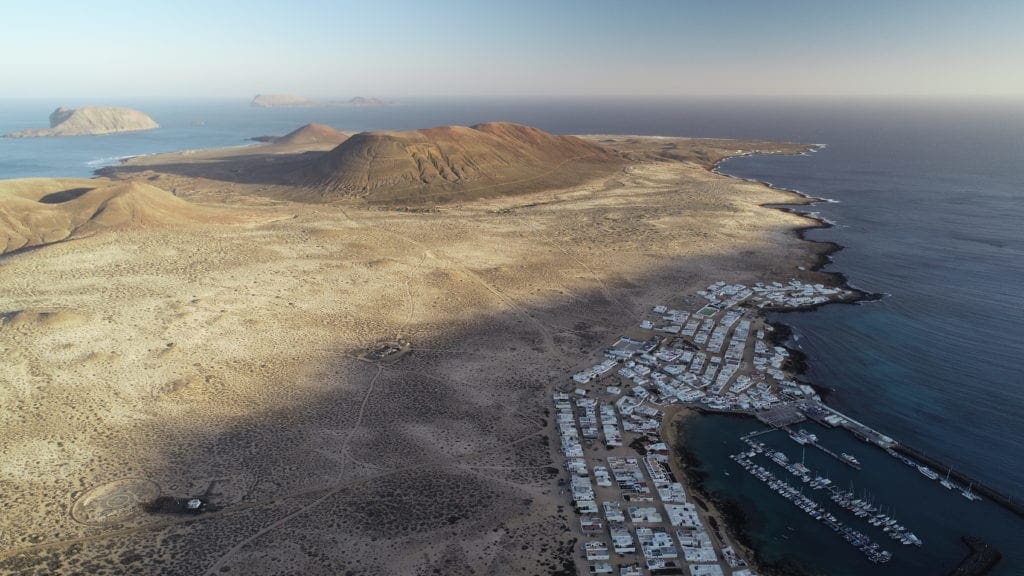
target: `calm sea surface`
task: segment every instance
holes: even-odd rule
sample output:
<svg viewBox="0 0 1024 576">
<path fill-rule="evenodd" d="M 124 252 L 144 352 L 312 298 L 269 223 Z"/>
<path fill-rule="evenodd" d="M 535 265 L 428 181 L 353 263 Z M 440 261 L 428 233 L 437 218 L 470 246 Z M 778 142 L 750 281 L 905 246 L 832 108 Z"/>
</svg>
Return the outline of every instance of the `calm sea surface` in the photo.
<svg viewBox="0 0 1024 576">
<path fill-rule="evenodd" d="M 845 245 L 826 269 L 844 272 L 854 286 L 887 295 L 882 301 L 778 316 L 794 328 L 797 345 L 810 356 L 810 378 L 833 391 L 828 400 L 844 412 L 1011 495 L 1024 499 L 1024 249 L 1024 101 L 648 99 L 640 100 L 519 99 L 410 100 L 389 108 L 253 109 L 245 101 L 109 102 L 141 108 L 163 125 L 159 130 L 137 134 L 56 139 L 0 140 L 0 178 L 61 175 L 82 177 L 120 157 L 173 150 L 242 145 L 252 136 L 284 133 L 313 120 L 347 131 L 408 128 L 492 120 L 520 121 L 557 133 L 618 133 L 775 139 L 828 144 L 826 149 L 810 156 L 737 158 L 723 163 L 721 171 L 839 201 L 807 208 L 836 223 L 834 228 L 809 232 L 808 237 Z M 884 567 L 871 566 L 842 541 L 742 472 L 726 455 L 741 448 L 735 437 L 755 427 L 754 422 L 719 417 L 697 420 L 688 428 L 692 445 L 708 472 L 708 487 L 738 502 L 751 518 L 750 532 L 764 558 L 792 561 L 829 574 L 939 574 L 953 566 L 966 551 L 958 539 L 963 534 L 979 535 L 1000 547 L 1005 557 L 998 574 L 1024 574 L 1024 522 L 987 502 L 970 503 L 887 456 L 839 432 L 819 431 L 827 444 L 855 452 L 866 466 L 854 475 L 808 453 L 814 464 L 892 507 L 903 522 L 926 541 L 920 551 L 889 544 L 897 558 Z M 58 105 L 75 106 L 85 102 L 0 100 L 0 133 L 46 125 L 49 112 Z M 793 456 L 798 447 L 781 435 L 771 440 Z"/>
</svg>

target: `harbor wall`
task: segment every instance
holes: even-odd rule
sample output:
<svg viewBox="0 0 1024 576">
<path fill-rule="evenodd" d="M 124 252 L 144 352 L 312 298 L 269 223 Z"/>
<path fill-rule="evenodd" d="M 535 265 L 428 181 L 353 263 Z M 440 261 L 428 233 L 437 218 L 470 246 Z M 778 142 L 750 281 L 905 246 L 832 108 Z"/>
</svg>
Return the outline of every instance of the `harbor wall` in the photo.
<svg viewBox="0 0 1024 576">
<path fill-rule="evenodd" d="M 1020 502 L 1014 500 L 1009 496 L 985 484 L 953 469 L 950 473 L 951 478 L 965 485 L 973 485 L 972 491 L 993 501 L 1019 516 L 1024 518 L 1024 505 Z M 939 472 L 950 469 L 951 467 L 906 445 L 896 444 L 892 449 L 925 464 Z"/>
</svg>

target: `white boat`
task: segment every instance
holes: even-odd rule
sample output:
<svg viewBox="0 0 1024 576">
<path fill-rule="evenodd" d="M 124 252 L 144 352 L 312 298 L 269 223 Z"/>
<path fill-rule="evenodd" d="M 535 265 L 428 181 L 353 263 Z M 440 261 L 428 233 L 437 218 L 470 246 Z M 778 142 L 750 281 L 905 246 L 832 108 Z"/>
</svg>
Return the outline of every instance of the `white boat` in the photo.
<svg viewBox="0 0 1024 576">
<path fill-rule="evenodd" d="M 801 428 L 798 432 L 802 436 L 812 443 L 817 442 L 818 438 L 815 434 L 807 432 L 806 430 Z"/>
<path fill-rule="evenodd" d="M 920 473 L 931 480 L 937 480 L 939 476 L 937 473 L 926 466 L 920 465 L 918 469 Z"/>
<path fill-rule="evenodd" d="M 809 440 L 804 436 L 798 433 L 791 433 L 790 436 L 795 442 L 801 445 L 805 445 L 809 443 Z"/>
<path fill-rule="evenodd" d="M 971 501 L 979 500 L 981 498 L 972 492 L 972 483 L 961 493 L 965 498 Z"/>
</svg>

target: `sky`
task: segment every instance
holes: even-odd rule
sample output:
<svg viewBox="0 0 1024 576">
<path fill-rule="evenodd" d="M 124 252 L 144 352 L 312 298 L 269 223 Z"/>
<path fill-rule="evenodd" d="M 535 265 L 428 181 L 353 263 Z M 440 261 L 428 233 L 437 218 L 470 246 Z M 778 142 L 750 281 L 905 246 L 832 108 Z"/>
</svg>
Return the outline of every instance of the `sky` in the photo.
<svg viewBox="0 0 1024 576">
<path fill-rule="evenodd" d="M 494 96 L 759 95 L 1024 95 L 1024 0 L 961 2 L 935 0 L 857 1 L 630 0 L 548 1 L 448 0 L 289 0 L 161 0 L 109 1 L 0 0 L 0 98 L 67 97 L 239 97 L 262 93 L 290 93 L 316 97 Z"/>
</svg>

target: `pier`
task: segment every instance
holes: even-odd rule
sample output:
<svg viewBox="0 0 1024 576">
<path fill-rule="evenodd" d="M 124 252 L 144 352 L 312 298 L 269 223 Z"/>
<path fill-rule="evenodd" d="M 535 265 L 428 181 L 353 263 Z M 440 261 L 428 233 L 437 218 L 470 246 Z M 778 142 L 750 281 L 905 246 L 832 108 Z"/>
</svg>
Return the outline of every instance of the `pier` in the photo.
<svg viewBox="0 0 1024 576">
<path fill-rule="evenodd" d="M 1000 505 L 1020 517 L 1024 517 L 1024 504 L 1008 495 L 964 473 L 954 469 L 950 466 L 911 447 L 900 443 L 889 437 L 817 401 L 803 401 L 798 403 L 802 412 L 814 421 L 830 427 L 841 427 L 850 431 L 859 439 L 865 442 L 882 448 L 891 454 L 900 454 L 928 466 L 937 472 L 948 471 L 951 479 L 966 487 L 970 486 L 973 493 L 987 498 Z M 835 457 L 836 455 L 815 443 L 816 447 Z M 841 462 L 852 465 L 839 458 Z"/>
<path fill-rule="evenodd" d="M 978 538 L 964 535 L 963 540 L 970 550 L 968 555 L 961 563 L 949 576 L 980 576 L 989 572 L 999 561 L 1003 555 L 996 549 Z"/>
<path fill-rule="evenodd" d="M 842 463 L 855 469 L 860 469 L 860 466 L 846 460 L 839 455 L 824 446 L 815 440 L 809 442 L 809 445 L 832 457 Z M 792 436 L 796 434 L 792 430 L 787 427 L 783 429 Z"/>
<path fill-rule="evenodd" d="M 730 457 L 745 467 L 760 453 L 815 491 L 824 490 L 828 493 L 831 500 L 841 508 L 872 526 L 881 530 L 888 536 L 904 545 L 922 545 L 922 541 L 911 531 L 899 523 L 892 513 L 882 513 L 882 506 L 876 504 L 866 496 L 858 498 L 851 485 L 850 491 L 845 491 L 832 484 L 831 480 L 806 467 L 802 461 L 791 463 L 783 452 L 773 452 L 762 443 L 754 440 L 747 434 L 740 438 L 751 450 Z M 761 468 L 755 465 L 754 470 L 747 468 L 757 476 L 756 469 Z"/>
<path fill-rule="evenodd" d="M 830 528 L 875 563 L 887 563 L 892 557 L 892 553 L 882 549 L 881 545 L 865 534 L 845 524 L 815 501 L 787 482 L 779 478 L 763 467 L 753 462 L 751 458 L 763 448 L 752 444 L 752 451 L 731 455 L 730 458 L 753 476 L 768 485 L 770 489 L 789 501 L 814 519 Z"/>
<path fill-rule="evenodd" d="M 848 461 L 824 446 L 817 442 L 813 442 L 811 445 L 828 455 L 834 458 L 840 462 L 852 468 L 856 469 L 860 469 L 860 466 Z"/>
<path fill-rule="evenodd" d="M 861 551 L 872 562 L 885 563 L 893 556 L 868 534 L 908 546 L 921 546 L 923 541 L 898 521 L 890 510 L 873 502 L 872 498 L 833 486 L 831 479 L 816 474 L 801 462 L 789 463 L 783 452 L 769 453 L 759 436 L 783 430 L 802 446 L 808 445 L 854 469 L 862 468 L 854 456 L 835 452 L 799 426 L 808 419 L 826 428 L 842 429 L 916 468 L 921 461 L 943 472 L 947 467 L 825 404 L 810 386 L 798 382 L 783 368 L 789 354 L 770 340 L 754 307 L 739 306 L 739 301 L 801 298 L 804 291 L 827 300 L 839 296 L 822 293 L 820 288 L 793 283 L 749 288 L 717 282 L 698 294 L 716 304 L 691 311 L 656 305 L 636 331 L 618 338 L 598 360 L 574 373 L 569 381 L 559 383 L 553 398 L 558 415 L 558 424 L 583 538 L 587 539 L 582 555 L 603 574 L 619 566 L 634 567 L 646 563 L 649 569 L 684 566 L 703 570 L 713 562 L 736 569 L 716 520 L 695 496 L 692 505 L 667 472 L 666 444 L 654 436 L 664 425 L 662 415 L 668 406 L 681 406 L 699 412 L 757 418 L 765 427 L 740 436 L 751 450 L 729 457 L 771 489 Z M 1023 510 L 1009 498 L 959 473 L 951 475 L 964 483 L 963 487 L 944 481 L 942 486 L 959 491 L 968 499 L 977 499 L 967 486 L 1022 515 Z M 761 454 L 798 479 L 791 484 L 755 462 Z M 628 521 L 622 511 L 640 494 L 650 494 L 653 506 L 633 506 Z M 825 498 L 819 503 L 803 493 L 804 485 Z M 656 499 L 646 477 L 659 492 Z M 614 549 L 621 557 L 612 557 L 607 552 Z M 863 533 L 853 525 L 864 523 Z"/>
<path fill-rule="evenodd" d="M 741 437 L 743 440 L 754 438 L 778 430 L 777 428 L 769 428 L 762 430 L 752 432 Z"/>
</svg>

